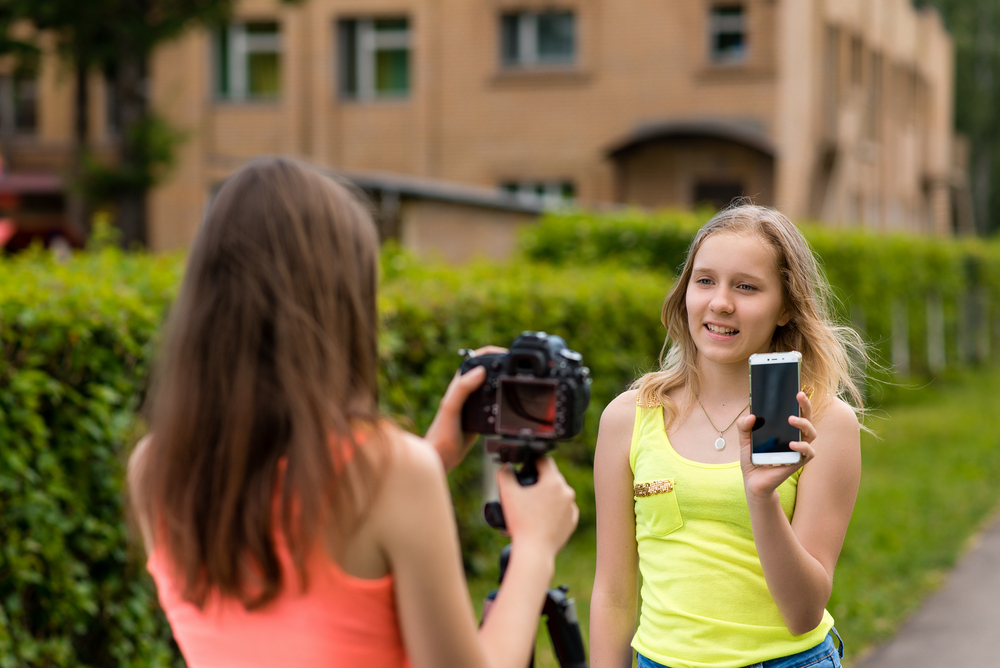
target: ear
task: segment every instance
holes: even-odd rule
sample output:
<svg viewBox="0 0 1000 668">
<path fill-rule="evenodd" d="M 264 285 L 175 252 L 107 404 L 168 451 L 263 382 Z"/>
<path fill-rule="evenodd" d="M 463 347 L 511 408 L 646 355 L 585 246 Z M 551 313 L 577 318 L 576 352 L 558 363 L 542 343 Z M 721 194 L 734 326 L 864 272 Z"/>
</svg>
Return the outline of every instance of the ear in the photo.
<svg viewBox="0 0 1000 668">
<path fill-rule="evenodd" d="M 779 316 L 777 322 L 777 326 L 784 326 L 790 322 L 793 315 L 790 310 L 786 306 L 783 310 Z"/>
</svg>

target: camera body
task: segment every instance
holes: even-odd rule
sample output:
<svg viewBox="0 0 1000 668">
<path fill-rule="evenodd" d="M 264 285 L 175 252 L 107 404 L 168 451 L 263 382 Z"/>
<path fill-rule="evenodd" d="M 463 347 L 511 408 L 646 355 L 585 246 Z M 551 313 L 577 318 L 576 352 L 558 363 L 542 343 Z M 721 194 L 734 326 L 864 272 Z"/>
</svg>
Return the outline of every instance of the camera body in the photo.
<svg viewBox="0 0 1000 668">
<path fill-rule="evenodd" d="M 569 349 L 561 337 L 540 332 L 523 332 L 514 340 L 507 353 L 486 354 L 465 359 L 459 368 L 462 374 L 477 366 L 486 368 L 486 377 L 481 387 L 467 398 L 462 411 L 462 431 L 497 435 L 513 439 L 536 440 L 559 440 L 572 438 L 582 431 L 584 415 L 590 401 L 591 381 L 589 368 L 583 365 L 580 353 Z"/>
</svg>

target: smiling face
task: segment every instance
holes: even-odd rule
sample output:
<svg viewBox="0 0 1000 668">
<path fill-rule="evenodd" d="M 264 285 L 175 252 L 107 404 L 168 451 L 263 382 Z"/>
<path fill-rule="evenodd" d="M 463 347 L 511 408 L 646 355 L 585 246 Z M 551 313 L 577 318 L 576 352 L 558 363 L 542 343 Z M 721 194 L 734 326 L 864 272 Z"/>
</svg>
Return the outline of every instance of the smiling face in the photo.
<svg viewBox="0 0 1000 668">
<path fill-rule="evenodd" d="M 768 351 L 776 327 L 786 325 L 790 318 L 786 308 L 783 288 L 775 260 L 775 251 L 756 236 L 730 232 L 718 232 L 704 239 L 694 258 L 685 296 L 689 332 L 702 360 L 728 364 L 746 363 L 750 354 Z"/>
</svg>

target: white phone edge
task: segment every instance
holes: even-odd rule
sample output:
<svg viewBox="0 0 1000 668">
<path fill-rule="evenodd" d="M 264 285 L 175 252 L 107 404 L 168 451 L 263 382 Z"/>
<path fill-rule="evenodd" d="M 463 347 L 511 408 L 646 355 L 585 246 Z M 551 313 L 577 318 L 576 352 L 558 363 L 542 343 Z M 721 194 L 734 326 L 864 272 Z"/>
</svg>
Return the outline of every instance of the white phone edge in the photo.
<svg viewBox="0 0 1000 668">
<path fill-rule="evenodd" d="M 795 451 L 787 452 L 751 453 L 751 464 L 758 466 L 779 466 L 797 464 L 801 462 L 801 453 Z M 801 353 L 797 351 L 765 353 L 752 354 L 749 359 L 750 366 L 793 362 L 800 362 L 802 357 Z"/>
<path fill-rule="evenodd" d="M 789 452 L 751 453 L 751 463 L 756 466 L 779 466 L 797 464 L 801 462 L 801 453 L 794 451 Z"/>
<path fill-rule="evenodd" d="M 800 362 L 802 358 L 801 352 L 795 351 L 790 351 L 788 352 L 762 353 L 751 354 L 749 358 L 749 365 L 753 365 L 795 362 Z"/>
</svg>

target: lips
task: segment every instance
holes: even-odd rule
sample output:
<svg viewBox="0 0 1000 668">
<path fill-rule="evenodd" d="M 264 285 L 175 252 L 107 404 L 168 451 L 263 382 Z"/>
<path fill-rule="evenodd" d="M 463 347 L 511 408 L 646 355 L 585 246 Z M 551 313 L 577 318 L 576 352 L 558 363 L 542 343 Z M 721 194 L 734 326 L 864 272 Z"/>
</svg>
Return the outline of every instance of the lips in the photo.
<svg viewBox="0 0 1000 668">
<path fill-rule="evenodd" d="M 730 336 L 737 334 L 739 330 L 729 327 L 708 323 L 704 326 L 712 333 L 717 335 Z"/>
</svg>

